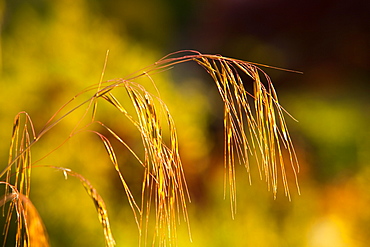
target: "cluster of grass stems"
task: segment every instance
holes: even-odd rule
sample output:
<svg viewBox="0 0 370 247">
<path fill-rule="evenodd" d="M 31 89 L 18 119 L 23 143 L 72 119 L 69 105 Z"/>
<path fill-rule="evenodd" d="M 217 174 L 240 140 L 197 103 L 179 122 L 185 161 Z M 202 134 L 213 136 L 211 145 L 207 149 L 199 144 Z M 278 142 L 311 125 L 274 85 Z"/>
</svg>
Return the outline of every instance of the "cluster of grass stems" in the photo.
<svg viewBox="0 0 370 247">
<path fill-rule="evenodd" d="M 286 163 L 292 169 L 298 191 L 297 174 L 299 169 L 297 159 L 284 117 L 287 113 L 280 105 L 274 88 L 268 75 L 258 67 L 267 66 L 224 57 L 219 55 L 208 55 L 193 51 L 180 51 L 168 55 L 151 65 L 125 78 L 103 81 L 104 68 L 100 82 L 87 88 L 70 100 L 56 112 L 38 133 L 35 129 L 30 116 L 25 112 L 17 113 L 14 122 L 8 164 L 0 173 L 0 184 L 4 185 L 5 192 L 0 201 L 6 220 L 3 233 L 5 246 L 12 215 L 16 214 L 16 246 L 49 246 L 47 235 L 41 219 L 30 199 L 31 169 L 41 160 L 51 153 L 36 161 L 32 160 L 31 150 L 42 137 L 78 109 L 85 109 L 69 135 L 61 145 L 52 150 L 55 151 L 76 134 L 87 131 L 95 134 L 100 138 L 121 181 L 140 233 L 140 245 L 146 245 L 150 218 L 154 209 L 155 221 L 153 241 L 160 246 L 176 246 L 176 227 L 181 217 L 189 227 L 189 234 L 191 239 L 187 207 L 190 198 L 180 157 L 175 124 L 169 110 L 163 101 L 151 76 L 185 62 L 192 61 L 203 67 L 213 79 L 224 104 L 224 149 L 225 189 L 229 187 L 232 217 L 235 213 L 236 197 L 235 164 L 243 164 L 249 172 L 249 158 L 253 156 L 257 161 L 260 178 L 264 179 L 275 198 L 278 190 L 278 180 L 282 181 L 285 194 L 290 198 L 286 168 Z M 96 118 L 99 100 L 107 101 L 117 110 L 117 114 L 122 114 L 135 126 L 141 137 L 144 153 L 139 155 L 112 129 Z M 114 150 L 109 138 L 114 138 L 127 149 L 144 169 L 141 198 L 135 198 L 131 192 L 120 169 Z M 106 245 L 111 247 L 115 245 L 105 204 L 98 192 L 86 178 L 68 168 L 48 166 L 62 172 L 66 177 L 72 176 L 78 179 L 84 187 L 96 206 L 99 220 L 103 227 Z M 127 102 L 122 102 L 115 95 L 115 91 L 126 91 L 135 111 L 131 114 L 127 109 Z M 152 81 L 156 92 L 151 93 L 134 80 L 145 76 Z M 253 80 L 253 92 L 248 92 L 245 88 L 241 73 L 245 74 Z M 87 94 L 92 95 L 82 103 L 75 103 L 77 98 Z M 95 129 L 96 124 L 104 129 L 105 135 Z"/>
</svg>

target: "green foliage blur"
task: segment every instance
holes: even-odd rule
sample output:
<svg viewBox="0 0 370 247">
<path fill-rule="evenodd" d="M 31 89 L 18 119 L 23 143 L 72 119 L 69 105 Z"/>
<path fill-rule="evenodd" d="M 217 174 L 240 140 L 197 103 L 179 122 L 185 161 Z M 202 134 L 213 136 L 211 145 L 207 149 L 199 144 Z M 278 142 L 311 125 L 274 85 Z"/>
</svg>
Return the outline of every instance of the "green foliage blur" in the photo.
<svg viewBox="0 0 370 247">
<path fill-rule="evenodd" d="M 190 64 L 181 65 L 153 77 L 176 122 L 179 136 L 180 148 L 192 200 L 189 210 L 193 244 L 189 239 L 186 225 L 183 221 L 179 227 L 178 246 L 366 246 L 370 241 L 370 215 L 368 208 L 370 201 L 370 179 L 369 84 L 369 34 L 363 30 L 362 17 L 368 8 L 360 4 L 341 15 L 346 8 L 345 2 L 313 1 L 310 5 L 298 6 L 291 1 L 268 1 L 264 4 L 254 1 L 202 1 L 138 0 L 134 1 L 72 0 L 49 1 L 45 0 L 1 0 L 0 5 L 1 28 L 0 47 L 0 168 L 6 166 L 14 116 L 21 111 L 29 112 L 38 133 L 59 107 L 85 88 L 100 81 L 107 49 L 109 53 L 104 80 L 124 77 L 154 62 L 170 52 L 182 49 L 196 49 L 204 53 L 216 53 L 245 60 L 304 71 L 302 75 L 266 69 L 276 87 L 281 103 L 299 122 L 287 120 L 301 166 L 299 177 L 301 192 L 299 196 L 292 180 L 290 185 L 292 201 L 284 197 L 282 184 L 276 201 L 268 191 L 264 181 L 260 181 L 256 165 L 252 164 L 252 186 L 249 186 L 248 176 L 243 166 L 237 167 L 237 215 L 232 221 L 229 200 L 224 200 L 222 106 L 215 87 L 205 72 Z M 74 137 L 59 149 L 38 163 L 32 172 L 31 199 L 43 219 L 49 235 L 51 246 L 104 246 L 103 231 L 92 202 L 79 182 L 73 177 L 65 179 L 62 172 L 40 166 L 49 165 L 68 167 L 89 179 L 106 202 L 117 246 L 138 246 L 139 233 L 122 187 L 99 138 L 86 132 Z M 33 160 L 38 160 L 58 146 L 68 135 L 81 116 L 79 111 L 45 136 L 32 150 Z M 110 106 L 102 104 L 99 108 L 98 118 L 105 123 L 121 126 L 120 133 L 130 145 L 140 150 L 140 140 L 132 125 L 116 116 Z M 141 168 L 125 148 L 117 146 L 122 171 L 135 195 L 139 198 L 142 175 Z M 151 80 L 142 80 L 143 85 L 151 88 Z"/>
</svg>

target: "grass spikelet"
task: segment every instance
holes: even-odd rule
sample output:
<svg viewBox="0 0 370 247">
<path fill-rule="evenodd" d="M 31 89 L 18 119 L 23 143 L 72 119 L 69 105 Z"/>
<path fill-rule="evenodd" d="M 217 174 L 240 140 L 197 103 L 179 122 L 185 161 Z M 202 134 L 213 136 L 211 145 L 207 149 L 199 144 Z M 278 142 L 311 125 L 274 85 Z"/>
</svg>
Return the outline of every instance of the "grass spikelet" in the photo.
<svg viewBox="0 0 370 247">
<path fill-rule="evenodd" d="M 0 205 L 3 206 L 3 215 L 5 212 L 5 208 L 4 204 L 10 200 L 10 204 L 6 215 L 6 223 L 4 229 L 4 234 L 5 236 L 3 244 L 5 245 L 11 218 L 14 210 L 17 212 L 17 227 L 16 240 L 17 246 L 30 246 L 30 237 L 27 222 L 27 218 L 31 223 L 36 222 L 33 220 L 40 217 L 34 213 L 35 209 L 28 199 L 30 191 L 31 169 L 32 160 L 30 148 L 29 148 L 34 142 L 36 136 L 32 122 L 28 114 L 24 112 L 20 112 L 14 119 L 13 130 L 9 154 L 9 159 L 7 167 L 2 172 L 0 176 L 1 178 L 5 173 L 5 182 L 1 181 L 1 184 L 5 184 L 4 201 L 5 202 Z M 33 215 L 30 219 L 28 216 L 28 212 Z M 41 239 L 45 234 L 40 236 Z M 22 203 L 23 200 L 26 203 Z"/>
<path fill-rule="evenodd" d="M 9 154 L 8 166 L 4 170 L 1 175 L 1 176 L 6 172 L 6 181 L 10 184 L 14 184 L 15 187 L 18 188 L 19 193 L 26 195 L 28 197 L 30 190 L 31 168 L 30 164 L 32 163 L 31 154 L 29 147 L 34 141 L 36 136 L 32 122 L 28 114 L 24 112 L 20 112 L 14 119 L 13 130 Z M 14 181 L 11 181 L 11 174 L 14 173 L 15 175 Z M 7 185 L 5 194 L 9 193 Z"/>
<path fill-rule="evenodd" d="M 95 188 L 91 185 L 90 181 L 85 178 L 81 175 L 67 168 L 51 166 L 52 167 L 56 169 L 61 170 L 66 178 L 67 178 L 68 175 L 78 178 L 81 183 L 90 197 L 93 201 L 97 211 L 99 220 L 103 227 L 106 244 L 106 246 L 110 247 L 114 247 L 116 243 L 113 237 L 110 226 L 107 210 L 104 201 L 99 194 Z"/>
</svg>

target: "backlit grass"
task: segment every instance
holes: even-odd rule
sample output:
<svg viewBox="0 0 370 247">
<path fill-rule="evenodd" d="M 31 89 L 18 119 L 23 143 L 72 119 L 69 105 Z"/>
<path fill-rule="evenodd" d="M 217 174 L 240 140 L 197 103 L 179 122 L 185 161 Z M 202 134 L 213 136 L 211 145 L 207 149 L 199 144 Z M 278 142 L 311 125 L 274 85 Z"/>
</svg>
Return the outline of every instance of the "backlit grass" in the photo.
<svg viewBox="0 0 370 247">
<path fill-rule="evenodd" d="M 3 208 L 6 219 L 4 234 L 7 237 L 13 213 L 17 219 L 16 246 L 48 246 L 47 235 L 39 215 L 31 202 L 30 193 L 32 171 L 42 159 L 55 152 L 71 138 L 78 138 L 78 134 L 82 132 L 92 133 L 100 139 L 106 150 L 113 167 L 118 174 L 134 216 L 140 235 L 140 245 L 156 243 L 160 246 L 177 246 L 177 226 L 180 221 L 186 222 L 191 236 L 187 207 L 190 198 L 179 150 L 179 146 L 175 122 L 156 85 L 153 76 L 184 62 L 195 62 L 204 68 L 212 78 L 224 104 L 224 145 L 225 193 L 229 187 L 232 216 L 234 216 L 236 208 L 235 164 L 243 164 L 249 172 L 249 159 L 253 157 L 257 161 L 260 178 L 265 180 L 274 197 L 278 194 L 278 183 L 282 183 L 285 195 L 290 199 L 289 186 L 286 169 L 291 169 L 299 193 L 297 177 L 299 171 L 298 162 L 284 117 L 287 113 L 279 103 L 277 94 L 269 77 L 260 67 L 266 66 L 216 55 L 208 55 L 193 51 L 181 51 L 166 56 L 155 63 L 126 77 L 112 80 L 103 81 L 104 71 L 100 82 L 85 89 L 66 103 L 49 119 L 41 130 L 36 130 L 30 116 L 25 112 L 21 112 L 15 116 L 8 163 L 0 173 L 1 183 L 6 188 L 0 203 Z M 123 115 L 136 129 L 140 135 L 143 152 L 135 151 L 118 133 L 123 131 L 110 126 L 97 117 L 101 100 L 107 102 L 115 109 L 117 115 Z M 48 167 L 60 171 L 65 177 L 72 176 L 79 180 L 93 201 L 98 214 L 98 218 L 102 225 L 107 246 L 114 246 L 115 242 L 110 227 L 108 213 L 103 199 L 91 183 L 84 176 L 68 168 L 49 165 Z M 125 179 L 129 174 L 122 174 L 117 156 L 118 149 L 111 144 L 113 139 L 129 151 L 137 162 L 144 169 L 140 197 L 135 197 Z M 52 135 L 55 127 L 79 109 L 81 114 L 74 127 L 61 143 L 38 160 L 32 160 L 32 149 L 37 148 L 37 143 L 42 141 L 44 134 Z M 148 78 L 152 83 L 154 90 L 150 91 L 136 81 L 140 78 Z M 251 78 L 253 90 L 248 92 L 243 81 L 244 76 Z M 79 101 L 82 96 L 90 95 L 86 100 Z M 122 93 L 126 94 L 127 98 L 121 98 Z"/>
</svg>

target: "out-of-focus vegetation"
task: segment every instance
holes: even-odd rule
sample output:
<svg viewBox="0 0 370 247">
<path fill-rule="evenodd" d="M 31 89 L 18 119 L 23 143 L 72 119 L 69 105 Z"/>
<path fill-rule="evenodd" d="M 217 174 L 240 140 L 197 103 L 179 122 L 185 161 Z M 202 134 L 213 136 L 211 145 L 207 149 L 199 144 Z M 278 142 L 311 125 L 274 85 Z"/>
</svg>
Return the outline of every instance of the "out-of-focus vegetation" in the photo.
<svg viewBox="0 0 370 247">
<path fill-rule="evenodd" d="M 299 122 L 288 121 L 301 166 L 299 177 L 302 195 L 293 192 L 291 203 L 281 193 L 275 201 L 256 173 L 250 187 L 244 167 L 238 167 L 237 188 L 237 214 L 232 221 L 228 200 L 223 200 L 223 153 L 222 106 L 216 89 L 207 76 L 200 80 L 198 69 L 187 64 L 156 76 L 156 82 L 175 119 L 179 136 L 180 148 L 192 200 L 188 206 L 194 246 L 365 246 L 369 242 L 370 214 L 367 209 L 370 202 L 370 153 L 370 133 L 367 127 L 370 121 L 368 92 L 369 68 L 369 34 L 364 27 L 369 6 L 364 3 L 352 3 L 349 7 L 345 1 L 315 1 L 299 6 L 291 1 L 269 1 L 263 4 L 258 1 L 204 1 L 200 4 L 193 1 L 89 1 L 31 1 L 1 1 L 0 155 L 2 167 L 6 165 L 14 115 L 23 110 L 28 111 L 38 131 L 57 109 L 69 99 L 89 85 L 100 82 L 106 51 L 110 50 L 104 79 L 123 77 L 153 62 L 169 52 L 180 49 L 196 49 L 206 53 L 217 53 L 250 61 L 301 70 L 304 75 L 271 70 L 267 71 L 274 81 L 282 104 Z M 32 170 L 31 199 L 43 219 L 49 234 L 51 246 L 104 246 L 104 239 L 94 206 L 77 179 L 70 177 L 66 181 L 62 173 L 48 168 L 39 167 Z M 67 166 L 87 177 L 105 199 L 111 220 L 112 230 L 118 246 L 138 246 L 138 230 L 118 178 L 111 165 L 102 144 L 96 136 L 81 134 L 67 143 L 59 150 L 41 161 L 39 165 Z M 47 135 L 32 152 L 33 160 L 37 160 L 58 145 L 69 133 L 75 121 L 71 119 Z M 139 192 L 142 178 L 130 174 L 140 174 L 140 168 L 126 152 L 120 155 L 122 170 L 133 191 Z M 120 134 L 133 146 L 137 137 L 132 126 L 126 123 Z M 180 224 L 179 246 L 190 245 L 186 224 Z M 109 109 L 104 109 L 101 117 L 114 124 L 118 121 Z M 142 81 L 150 87 L 151 81 Z"/>
</svg>

